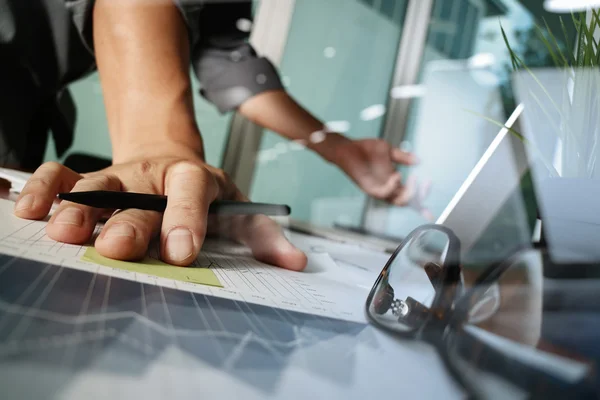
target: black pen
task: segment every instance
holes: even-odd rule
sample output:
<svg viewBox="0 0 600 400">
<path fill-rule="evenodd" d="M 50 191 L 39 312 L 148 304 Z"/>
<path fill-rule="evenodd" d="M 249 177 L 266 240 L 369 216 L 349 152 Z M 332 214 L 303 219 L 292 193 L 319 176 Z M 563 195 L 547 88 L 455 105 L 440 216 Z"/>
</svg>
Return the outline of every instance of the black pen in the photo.
<svg viewBox="0 0 600 400">
<path fill-rule="evenodd" d="M 167 196 L 151 194 L 111 191 L 88 191 L 84 192 L 59 193 L 58 198 L 64 200 L 96 208 L 113 209 L 137 209 L 164 212 L 167 206 Z M 289 206 L 285 205 L 221 200 L 213 202 L 209 208 L 209 214 L 230 215 L 249 215 L 260 214 L 272 216 L 285 216 L 289 215 L 291 211 Z"/>
</svg>

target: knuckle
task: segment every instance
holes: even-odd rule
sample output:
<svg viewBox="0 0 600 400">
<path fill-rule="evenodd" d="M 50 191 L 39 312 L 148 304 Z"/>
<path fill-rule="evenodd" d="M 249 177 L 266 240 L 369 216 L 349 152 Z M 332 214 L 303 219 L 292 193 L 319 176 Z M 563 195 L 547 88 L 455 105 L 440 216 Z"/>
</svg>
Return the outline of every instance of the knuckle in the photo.
<svg viewBox="0 0 600 400">
<path fill-rule="evenodd" d="M 218 179 L 226 185 L 230 185 L 233 182 L 229 174 L 222 170 L 218 170 L 217 175 Z"/>
<path fill-rule="evenodd" d="M 112 186 L 113 180 L 110 176 L 106 175 L 99 175 L 92 177 L 85 180 L 88 180 L 90 184 L 92 183 L 98 186 L 100 186 L 104 188 L 107 188 Z"/>
<path fill-rule="evenodd" d="M 170 180 L 175 179 L 179 185 L 196 185 L 200 184 L 211 191 L 216 191 L 219 186 L 218 178 L 213 171 L 209 170 L 205 165 L 188 161 L 183 161 L 174 165 L 169 173 L 170 177 Z"/>
<path fill-rule="evenodd" d="M 146 160 L 133 163 L 126 166 L 126 170 L 122 171 L 131 176 L 138 181 L 142 181 L 147 180 L 148 176 L 155 174 L 156 170 L 156 165 L 152 161 Z"/>
<path fill-rule="evenodd" d="M 111 187 L 111 180 L 109 176 L 103 175 L 97 175 L 85 178 L 77 182 L 73 189 L 74 191 L 78 191 L 96 189 L 100 188 L 101 189 L 105 189 Z"/>
<path fill-rule="evenodd" d="M 28 180 L 27 185 L 28 188 L 41 188 L 45 189 L 49 188 L 53 185 L 52 184 L 51 180 L 47 177 L 40 176 L 36 176 L 34 175 Z"/>
<path fill-rule="evenodd" d="M 379 141 L 374 142 L 375 151 L 379 153 L 385 153 L 390 151 L 390 146 L 386 141 L 382 140 L 377 140 Z"/>
<path fill-rule="evenodd" d="M 143 188 L 143 191 L 148 191 L 152 193 L 162 193 L 163 189 L 162 184 L 164 177 L 164 166 L 159 163 L 147 160 L 137 162 L 122 166 L 117 174 L 121 179 L 114 178 L 120 183 L 118 185 L 124 190 L 131 190 L 133 187 L 139 190 Z"/>
<path fill-rule="evenodd" d="M 34 174 L 28 179 L 27 184 L 28 187 L 36 187 L 49 188 L 53 185 L 51 184 L 58 179 L 60 171 L 65 167 L 60 164 L 56 162 L 46 162 L 38 168 Z"/>
<path fill-rule="evenodd" d="M 151 236 L 158 219 L 149 212 L 147 212 L 136 210 L 127 210 L 127 211 L 115 214 L 110 220 L 112 225 L 119 224 L 127 224 L 131 226 L 137 234 L 141 235 L 145 240 L 149 240 Z"/>
<path fill-rule="evenodd" d="M 172 173 L 173 175 L 186 174 L 192 174 L 196 176 L 200 176 L 206 178 L 209 173 L 205 167 L 196 163 L 189 161 L 182 161 L 177 163 L 173 166 Z"/>
<path fill-rule="evenodd" d="M 197 214 L 206 213 L 206 211 L 202 205 L 197 201 L 179 199 L 175 200 L 169 205 L 171 209 L 177 211 L 178 213 L 182 213 L 186 215 L 193 214 L 191 215 Z"/>
<path fill-rule="evenodd" d="M 138 172 L 142 175 L 146 175 L 152 173 L 153 167 L 153 163 L 147 160 L 145 160 L 140 162 L 137 166 Z"/>
<path fill-rule="evenodd" d="M 41 171 L 49 173 L 56 173 L 58 172 L 65 167 L 59 163 L 54 161 L 50 161 L 45 163 L 37 169 L 39 170 L 37 171 Z"/>
</svg>

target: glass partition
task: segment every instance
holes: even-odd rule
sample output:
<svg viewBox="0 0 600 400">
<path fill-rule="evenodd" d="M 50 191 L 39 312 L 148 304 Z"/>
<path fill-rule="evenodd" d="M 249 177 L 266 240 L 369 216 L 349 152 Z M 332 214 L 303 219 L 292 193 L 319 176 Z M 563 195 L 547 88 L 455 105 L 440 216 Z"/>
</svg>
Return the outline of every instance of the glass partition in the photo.
<svg viewBox="0 0 600 400">
<path fill-rule="evenodd" d="M 450 202 L 516 107 L 511 85 L 512 63 L 505 39 L 514 51 L 529 67 L 553 65 L 552 55 L 545 44 L 553 39 L 547 29 L 552 31 L 559 47 L 574 43 L 576 35 L 571 15 L 561 15 L 548 13 L 543 9 L 542 2 L 509 0 L 436 0 L 433 6 L 426 44 L 418 80 L 412 88 L 397 87 L 392 89 L 392 96 L 409 97 L 410 111 L 405 132 L 399 132 L 395 139 L 401 146 L 414 152 L 421 162 L 415 167 L 401 169 L 406 180 L 412 179 L 418 183 L 416 191 L 423 196 L 422 206 L 429 212 L 424 213 L 418 208 L 374 205 L 369 211 L 376 222 L 369 229 L 385 236 L 402 237 L 420 224 L 436 221 Z M 531 203 L 533 194 L 529 191 L 524 201 Z M 521 120 L 517 119 L 514 127 L 518 129 Z M 524 187 L 531 188 L 531 183 L 527 180 Z"/>
<path fill-rule="evenodd" d="M 408 0 L 297 0 L 292 19 L 286 48 L 280 70 L 283 81 L 292 96 L 335 131 L 341 132 L 352 138 L 375 138 L 381 135 L 391 79 L 393 73 Z M 343 173 L 314 154 L 270 132 L 265 132 L 257 157 L 256 169 L 250 195 L 253 200 L 283 203 L 291 205 L 293 218 L 323 226 L 332 226 L 337 223 L 360 225 L 366 197 Z"/>
</svg>

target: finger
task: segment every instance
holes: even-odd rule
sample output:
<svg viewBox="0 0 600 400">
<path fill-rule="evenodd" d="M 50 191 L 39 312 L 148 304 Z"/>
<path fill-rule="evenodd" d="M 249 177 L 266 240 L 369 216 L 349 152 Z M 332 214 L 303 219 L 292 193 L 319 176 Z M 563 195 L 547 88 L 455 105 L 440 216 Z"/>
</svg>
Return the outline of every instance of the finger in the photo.
<svg viewBox="0 0 600 400">
<path fill-rule="evenodd" d="M 301 271 L 307 266 L 307 258 L 305 254 L 290 243 L 283 234 L 281 227 L 268 217 L 263 215 L 243 217 L 243 226 L 238 224 L 237 235 L 237 240 L 244 244 L 250 248 L 255 259 L 268 264 L 295 271 Z"/>
<path fill-rule="evenodd" d="M 147 252 L 149 244 L 153 237 L 160 231 L 161 214 L 157 212 L 132 209 L 127 209 L 119 212 L 113 215 L 106 223 L 101 233 L 95 241 L 95 246 L 98 252 L 102 255 L 109 258 L 121 260 L 135 260 L 143 258 Z"/>
<path fill-rule="evenodd" d="M 372 190 L 372 195 L 378 199 L 387 200 L 391 197 L 396 197 L 398 192 L 398 191 L 402 189 L 401 176 L 399 172 L 394 172 L 387 180 L 383 185 L 376 188 Z"/>
<path fill-rule="evenodd" d="M 290 270 L 299 271 L 303 270 L 307 264 L 307 257 L 303 252 L 291 244 L 284 235 L 282 229 L 275 221 L 264 215 L 251 215 L 246 216 L 220 217 L 219 222 L 220 229 L 219 233 L 247 246 L 252 251 L 253 257 L 259 261 L 272 265 Z M 238 201 L 248 201 L 247 197 L 236 189 L 234 199 Z"/>
<path fill-rule="evenodd" d="M 417 163 L 417 159 L 415 155 L 411 153 L 407 152 L 404 151 L 398 148 L 392 148 L 391 151 L 391 157 L 393 161 L 400 164 L 411 165 L 415 164 Z"/>
<path fill-rule="evenodd" d="M 404 206 L 408 204 L 413 199 L 415 195 L 416 185 L 416 180 L 414 174 L 408 177 L 406 184 L 401 186 L 394 192 L 389 196 L 388 201 L 392 204 L 399 206 Z"/>
<path fill-rule="evenodd" d="M 188 265 L 195 260 L 204 241 L 206 232 L 207 216 L 210 203 L 219 196 L 219 188 L 215 179 L 207 169 L 193 163 L 184 162 L 174 165 L 167 173 L 166 185 L 168 196 L 167 208 L 164 214 L 161 231 L 161 258 L 166 262 L 177 265 Z"/>
<path fill-rule="evenodd" d="M 90 207 L 66 201 L 62 201 L 59 206 L 50 219 L 46 229 L 48 236 L 57 241 L 69 243 L 80 244 L 87 242 L 90 238 L 95 228 L 97 222 L 104 212 L 104 210 Z M 73 192 L 82 191 L 107 190 L 117 191 L 120 190 L 120 181 L 115 176 L 109 175 L 99 175 L 79 180 L 75 185 L 71 191 Z"/>
<path fill-rule="evenodd" d="M 14 212 L 18 217 L 30 219 L 40 219 L 47 216 L 59 192 L 67 192 L 71 190 L 78 180 L 82 178 L 80 175 L 64 166 L 54 162 L 48 162 L 39 167 L 27 182 L 16 201 Z"/>
</svg>

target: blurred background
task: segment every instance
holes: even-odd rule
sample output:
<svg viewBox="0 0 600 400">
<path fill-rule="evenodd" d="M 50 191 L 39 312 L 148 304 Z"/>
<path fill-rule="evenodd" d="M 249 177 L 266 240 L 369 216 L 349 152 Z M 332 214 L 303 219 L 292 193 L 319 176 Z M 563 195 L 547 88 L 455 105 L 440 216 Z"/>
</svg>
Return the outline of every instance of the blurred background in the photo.
<svg viewBox="0 0 600 400">
<path fill-rule="evenodd" d="M 423 202 L 437 218 L 500 129 L 483 117 L 504 123 L 515 107 L 511 86 L 511 61 L 501 30 L 502 26 L 513 49 L 530 67 L 552 66 L 552 59 L 543 41 L 547 31 L 536 32 L 536 22 L 562 34 L 556 39 L 562 44 L 563 32 L 575 41 L 575 31 L 570 14 L 563 14 L 564 26 L 559 21 L 560 14 L 547 11 L 540 0 L 264 0 L 255 2 L 255 19 L 244 28 L 252 31 L 252 44 L 279 67 L 281 77 L 291 95 L 334 130 L 355 138 L 383 137 L 392 144 L 414 152 L 420 160 L 419 166 L 401 169 L 404 179 L 412 176 L 422 185 L 430 183 L 430 190 Z M 205 142 L 207 161 L 226 170 L 252 200 L 290 204 L 293 219 L 321 226 L 365 230 L 382 236 L 401 237 L 426 220 L 410 207 L 392 207 L 367 198 L 342 172 L 302 147 L 282 139 L 274 133 L 261 130 L 234 114 L 222 115 L 198 94 L 198 82 L 193 78 L 197 119 Z M 100 83 L 96 73 L 71 86 L 79 114 L 74 144 L 70 151 L 110 158 L 110 146 Z M 58 160 L 51 140 L 46 155 L 46 160 Z M 528 181 L 526 176 L 522 189 L 528 202 Z"/>
</svg>

